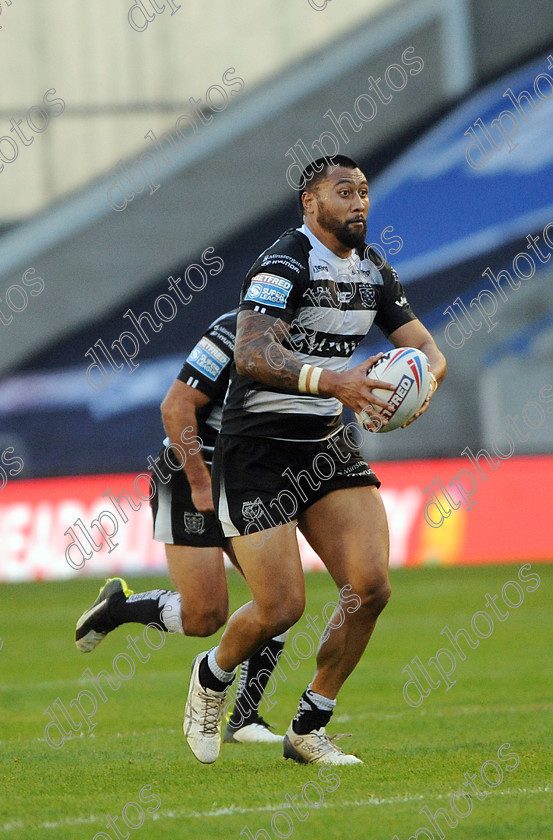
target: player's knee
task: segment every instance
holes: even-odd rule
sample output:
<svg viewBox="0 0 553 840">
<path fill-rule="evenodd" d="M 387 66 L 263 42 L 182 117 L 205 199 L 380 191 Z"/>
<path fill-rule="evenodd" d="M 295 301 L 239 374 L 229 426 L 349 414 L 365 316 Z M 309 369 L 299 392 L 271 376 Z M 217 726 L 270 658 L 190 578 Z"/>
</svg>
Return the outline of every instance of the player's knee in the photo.
<svg viewBox="0 0 553 840">
<path fill-rule="evenodd" d="M 187 611 L 187 614 L 182 614 L 183 631 L 185 636 L 206 637 L 211 635 L 218 631 L 226 622 L 228 611 L 221 608 L 216 607 L 197 612 Z"/>
<path fill-rule="evenodd" d="M 297 623 L 302 615 L 302 611 L 293 612 L 289 610 L 277 617 L 269 624 L 271 637 L 273 637 L 284 633 Z"/>
<path fill-rule="evenodd" d="M 269 631 L 271 636 L 275 636 L 283 633 L 295 624 L 302 616 L 305 606 L 305 601 L 304 597 L 299 595 L 289 595 L 284 603 L 276 604 L 270 608 L 265 610 L 262 617 L 262 622 L 265 628 Z"/>
<path fill-rule="evenodd" d="M 391 596 L 391 585 L 387 579 L 378 589 L 375 596 L 375 602 L 379 613 L 385 608 L 389 601 Z"/>
<path fill-rule="evenodd" d="M 303 613 L 303 607 L 295 610 L 289 609 L 285 612 L 280 621 L 275 622 L 274 626 L 273 637 L 284 633 L 300 620 Z"/>
<path fill-rule="evenodd" d="M 276 635 L 284 632 L 296 623 L 302 617 L 305 607 L 305 597 L 303 593 L 288 597 L 287 598 L 285 608 L 283 608 L 285 621 L 286 626 L 274 634 Z"/>
<path fill-rule="evenodd" d="M 367 582 L 363 588 L 363 591 L 359 593 L 361 600 L 361 607 L 366 613 L 372 617 L 379 615 L 386 606 L 391 596 L 391 587 L 388 578 L 380 578 L 380 579 Z"/>
</svg>

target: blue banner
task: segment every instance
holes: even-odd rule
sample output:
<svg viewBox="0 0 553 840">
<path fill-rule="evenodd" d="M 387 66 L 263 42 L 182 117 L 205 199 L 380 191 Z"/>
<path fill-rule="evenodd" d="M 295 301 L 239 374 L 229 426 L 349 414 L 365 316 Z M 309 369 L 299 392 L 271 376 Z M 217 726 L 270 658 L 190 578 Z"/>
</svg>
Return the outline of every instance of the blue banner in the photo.
<svg viewBox="0 0 553 840">
<path fill-rule="evenodd" d="M 553 220 L 553 56 L 549 55 L 534 61 L 476 94 L 440 122 L 371 185 L 372 205 L 369 216 L 369 230 L 373 232 L 393 228 L 393 235 L 401 239 L 386 251 L 386 244 L 380 247 L 405 283 L 489 251 L 509 241 L 539 230 Z M 553 244 L 553 225 L 548 234 Z"/>
</svg>

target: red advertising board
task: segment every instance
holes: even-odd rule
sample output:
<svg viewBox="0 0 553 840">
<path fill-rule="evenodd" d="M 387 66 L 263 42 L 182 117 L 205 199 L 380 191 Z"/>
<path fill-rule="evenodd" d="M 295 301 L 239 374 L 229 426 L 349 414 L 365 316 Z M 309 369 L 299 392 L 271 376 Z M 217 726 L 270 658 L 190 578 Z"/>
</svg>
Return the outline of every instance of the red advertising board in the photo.
<svg viewBox="0 0 553 840">
<path fill-rule="evenodd" d="M 553 560 L 553 524 L 551 513 L 553 494 L 553 456 L 526 456 L 501 460 L 494 458 L 490 464 L 483 456 L 476 465 L 466 458 L 404 462 L 389 462 L 373 465 L 382 482 L 381 489 L 389 517 L 392 543 L 391 565 L 474 564 Z M 394 514 L 392 497 L 393 492 L 405 500 L 405 509 L 410 521 L 401 523 L 401 513 Z M 398 533 L 405 532 L 405 540 L 398 544 Z"/>
<path fill-rule="evenodd" d="M 164 547 L 152 539 L 152 525 L 148 501 L 139 498 L 133 486 L 136 476 L 122 474 L 63 478 L 10 481 L 0 495 L 0 580 L 63 579 L 80 574 L 98 577 L 132 571 L 138 573 L 164 569 Z M 105 511 L 110 512 L 116 521 L 118 531 L 111 539 L 112 547 L 102 544 L 99 551 L 94 551 L 76 522 L 80 520 L 96 544 L 101 543 L 96 527 L 90 528 L 90 523 Z M 69 554 L 73 566 L 67 562 L 65 552 L 72 539 L 66 532 L 70 527 L 81 537 L 84 549 L 91 556 L 80 569 L 75 568 L 84 560 L 78 551 L 71 550 Z M 116 497 L 125 492 L 131 494 L 135 511 L 122 496 L 119 513 L 106 495 L 110 490 Z M 145 482 L 140 482 L 139 489 L 145 492 Z"/>
<path fill-rule="evenodd" d="M 373 467 L 382 481 L 381 493 L 387 510 L 391 535 L 391 566 L 396 567 L 435 564 L 469 564 L 552 560 L 553 556 L 553 527 L 550 510 L 553 493 L 553 455 L 509 458 L 491 465 L 482 458 L 477 466 L 466 459 L 373 463 Z M 68 578 L 78 575 L 97 577 L 116 574 L 138 574 L 165 570 L 163 545 L 153 540 L 146 478 L 129 474 L 9 481 L 0 493 L 0 581 L 15 581 Z M 302 557 L 305 568 L 321 568 L 321 562 L 299 534 Z M 106 543 L 93 521 L 98 519 L 110 536 Z"/>
</svg>

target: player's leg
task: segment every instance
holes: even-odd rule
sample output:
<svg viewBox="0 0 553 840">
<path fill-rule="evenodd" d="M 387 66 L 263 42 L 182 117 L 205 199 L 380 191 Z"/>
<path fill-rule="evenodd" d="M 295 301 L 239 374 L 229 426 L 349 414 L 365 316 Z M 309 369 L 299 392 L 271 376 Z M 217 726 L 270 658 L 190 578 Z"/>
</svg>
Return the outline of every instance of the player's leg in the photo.
<svg viewBox="0 0 553 840">
<path fill-rule="evenodd" d="M 181 600 L 182 631 L 186 635 L 203 637 L 216 632 L 226 621 L 228 614 L 228 590 L 221 549 L 192 549 L 179 546 L 167 546 L 167 557 L 170 578 L 178 591 L 177 595 Z M 224 738 L 225 742 L 254 743 L 282 742 L 283 736 L 271 732 L 269 725 L 259 713 L 262 698 L 279 656 L 284 646 L 284 636 L 269 641 L 242 664 L 234 708 L 229 718 Z M 219 553 L 219 563 L 213 563 L 208 551 Z M 236 560 L 231 545 L 226 547 L 232 560 Z M 179 603 L 175 598 L 175 610 Z"/>
<path fill-rule="evenodd" d="M 190 487 L 181 469 L 172 473 L 169 483 L 164 485 L 155 474 L 151 476 L 152 494 L 151 502 L 154 524 L 154 538 L 165 543 L 169 575 L 177 591 L 162 589 L 133 594 L 123 579 L 114 577 L 105 583 L 93 605 L 82 614 L 77 623 L 76 646 L 85 653 L 93 650 L 106 635 L 120 625 L 131 622 L 157 625 L 161 630 L 203 637 L 216 632 L 226 621 L 228 613 L 228 592 L 222 552 L 223 546 L 239 570 L 232 548 L 224 537 L 214 514 L 197 512 L 192 502 Z M 244 742 L 267 742 L 282 741 L 282 737 L 270 732 L 269 726 L 259 715 L 260 702 L 283 646 L 283 640 L 270 640 L 267 644 L 275 659 L 264 662 L 259 655 L 244 664 L 244 673 L 239 685 L 237 704 L 229 722 L 228 740 Z"/>
<path fill-rule="evenodd" d="M 274 681 L 269 684 L 279 658 L 284 648 L 286 632 L 267 641 L 241 665 L 239 678 L 234 705 L 225 730 L 224 741 L 229 743 L 236 742 L 242 743 L 253 742 L 282 742 L 283 736 L 271 732 L 269 726 L 260 713 L 261 701 L 265 700 L 267 712 L 276 704 L 272 698 L 277 687 Z"/>
<path fill-rule="evenodd" d="M 225 534 L 230 538 L 240 566 L 252 593 L 252 600 L 235 612 L 228 623 L 218 647 L 199 657 L 194 664 L 185 711 L 184 732 L 193 753 L 201 762 L 210 763 L 216 760 L 220 747 L 220 723 L 229 687 L 234 678 L 234 669 L 258 651 L 266 641 L 289 628 L 302 614 L 305 601 L 303 573 L 295 531 L 295 515 L 298 505 L 285 508 L 280 505 L 287 480 L 283 473 L 288 463 L 294 463 L 298 447 L 292 447 L 286 442 L 245 437 L 219 435 L 215 449 L 212 474 L 213 495 L 217 512 Z"/>
<path fill-rule="evenodd" d="M 386 515 L 379 492 L 376 487 L 367 486 L 335 490 L 318 500 L 300 518 L 303 533 L 325 564 L 343 595 L 322 636 L 323 640 L 317 654 L 317 669 L 314 679 L 302 697 L 291 730 L 297 735 L 306 735 L 326 726 L 331 716 L 339 690 L 358 662 L 368 643 L 379 615 L 387 603 L 390 593 L 388 574 L 388 531 Z"/>
<path fill-rule="evenodd" d="M 286 632 L 271 639 L 241 665 L 240 675 L 233 710 L 227 717 L 227 724 L 224 736 L 225 743 L 257 743 L 282 742 L 283 736 L 270 732 L 270 726 L 260 714 L 260 705 L 285 643 Z M 230 541 L 226 545 L 225 550 L 237 571 L 243 576 L 241 569 Z M 265 700 L 269 711 L 274 705 L 271 699 L 274 689 Z"/>
<path fill-rule="evenodd" d="M 204 636 L 210 635 L 223 625 L 228 613 L 228 597 L 222 550 L 226 542 L 214 514 L 197 512 L 192 502 L 190 487 L 183 470 L 172 471 L 169 483 L 164 484 L 155 474 L 151 476 L 151 499 L 154 539 L 165 543 L 170 575 L 178 590 L 158 589 L 135 594 L 130 591 L 125 581 L 120 578 L 109 579 L 100 590 L 98 598 L 78 619 L 76 631 L 76 644 L 81 651 L 88 652 L 94 649 L 107 634 L 122 624 L 133 622 L 158 625 L 162 631 Z"/>
<path fill-rule="evenodd" d="M 220 435 L 215 448 L 212 473 L 213 494 L 216 508 L 223 531 L 230 540 L 239 565 L 252 593 L 252 600 L 235 612 L 229 621 L 217 649 L 211 652 L 200 668 L 200 680 L 204 686 L 220 692 L 231 679 L 235 668 L 250 657 L 269 639 L 287 630 L 302 615 L 305 599 L 303 574 L 295 530 L 295 518 L 289 514 L 282 525 L 275 525 L 273 503 L 284 481 L 282 470 L 290 456 L 288 443 Z"/>
<path fill-rule="evenodd" d="M 380 614 L 386 605 L 390 596 L 388 570 L 389 542 L 387 518 L 379 491 L 376 487 L 358 487 L 335 491 L 323 497 L 306 512 L 302 519 L 302 530 L 309 542 L 324 562 L 339 590 L 347 587 L 342 600 L 346 602 L 339 605 L 328 624 L 328 637 L 319 649 L 317 657 L 317 672 L 313 682 L 313 689 L 334 700 L 341 686 L 353 670 L 365 650 Z"/>
<path fill-rule="evenodd" d="M 122 579 L 112 579 L 101 590 L 112 589 L 107 598 L 100 596 L 103 607 L 100 613 L 95 611 L 79 629 L 83 634 L 77 643 L 81 650 L 89 651 L 110 631 L 125 623 L 154 624 L 165 632 L 179 632 L 189 636 L 205 637 L 217 631 L 226 621 L 228 614 L 228 591 L 222 549 L 215 547 L 200 548 L 188 546 L 167 545 L 166 550 L 169 575 L 177 591 L 161 589 L 132 594 Z M 261 717 L 259 710 L 263 695 L 284 644 L 284 638 L 268 640 L 264 647 L 243 664 L 234 708 L 228 722 L 224 741 L 246 743 L 266 743 L 281 742 L 284 737 L 270 731 L 269 724 Z"/>
<path fill-rule="evenodd" d="M 265 743 L 282 742 L 283 736 L 270 732 L 271 726 L 260 716 L 260 705 L 268 684 L 284 646 L 286 632 L 270 640 L 248 660 L 242 663 L 234 707 L 228 719 L 224 740 L 229 743 Z M 225 578 L 222 582 L 225 591 L 212 603 L 221 605 L 225 602 L 224 617 L 214 611 L 210 615 L 210 601 L 202 605 L 202 599 L 197 597 L 198 591 L 197 586 L 193 587 L 192 604 L 184 594 L 187 590 L 189 582 L 199 577 L 199 584 L 203 583 L 200 565 L 196 564 L 190 569 L 180 550 L 167 546 L 167 554 L 170 577 L 182 598 L 182 620 L 185 635 L 205 636 L 210 634 L 205 630 L 213 621 L 213 633 L 226 621 L 228 613 L 228 592 Z M 243 574 L 231 545 L 228 541 L 224 548 L 237 571 Z M 274 704 L 268 698 L 267 704 L 269 710 Z M 211 574 L 207 568 L 205 574 Z M 199 632 L 194 632 L 197 626 Z"/>
<path fill-rule="evenodd" d="M 303 575 L 294 527 L 282 526 L 254 534 L 256 543 L 249 537 L 241 536 L 233 539 L 233 547 L 252 594 L 252 600 L 238 609 L 230 618 L 219 644 L 202 661 L 200 668 L 200 679 L 203 685 L 215 691 L 222 691 L 231 680 L 237 666 L 253 655 L 269 639 L 287 630 L 302 614 L 305 600 Z"/>
<path fill-rule="evenodd" d="M 252 600 L 240 608 L 231 616 L 218 646 L 207 653 L 198 656 L 193 665 L 190 687 L 185 710 L 183 729 L 190 747 L 197 758 L 205 764 L 216 760 L 220 747 L 220 723 L 227 690 L 233 680 L 236 667 L 250 657 L 270 638 L 288 629 L 302 615 L 305 599 L 303 574 L 294 527 L 283 526 L 256 533 L 255 538 L 242 536 L 233 539 L 233 547 L 246 580 L 252 593 Z"/>
<path fill-rule="evenodd" d="M 246 580 L 252 593 L 252 600 L 238 609 L 231 617 L 218 646 L 215 657 L 220 669 L 229 673 L 254 653 L 270 638 L 289 629 L 301 617 L 305 603 L 305 593 L 303 573 L 294 526 L 284 525 L 250 535 L 233 538 L 232 544 Z"/>
<path fill-rule="evenodd" d="M 193 636 L 209 636 L 224 624 L 228 614 L 228 597 L 222 550 L 217 547 L 200 548 L 191 546 L 166 545 L 166 553 L 170 576 L 178 591 L 162 589 L 133 593 L 122 578 L 110 578 L 101 588 L 95 603 L 83 613 L 77 622 L 76 645 L 82 652 L 91 652 L 109 632 L 126 623 L 155 624 L 163 631 Z"/>
<path fill-rule="evenodd" d="M 169 577 L 178 592 L 172 593 L 173 612 L 180 617 L 180 625 L 174 629 L 188 636 L 205 637 L 211 635 L 223 626 L 228 616 L 228 590 L 222 549 L 217 547 L 200 548 L 178 545 L 166 545 L 166 552 Z"/>
</svg>

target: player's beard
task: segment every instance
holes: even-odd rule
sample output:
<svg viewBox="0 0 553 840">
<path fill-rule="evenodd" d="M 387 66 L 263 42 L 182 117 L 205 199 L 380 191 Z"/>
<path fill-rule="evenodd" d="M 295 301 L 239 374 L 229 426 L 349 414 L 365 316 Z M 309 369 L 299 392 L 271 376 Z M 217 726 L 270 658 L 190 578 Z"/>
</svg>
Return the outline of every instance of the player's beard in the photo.
<svg viewBox="0 0 553 840">
<path fill-rule="evenodd" d="M 354 227 L 347 222 L 343 223 L 339 222 L 317 201 L 318 216 L 317 220 L 321 227 L 335 236 L 341 244 L 346 247 L 363 249 L 365 244 L 367 229 L 366 219 L 359 217 L 363 224 L 362 228 Z"/>
</svg>

